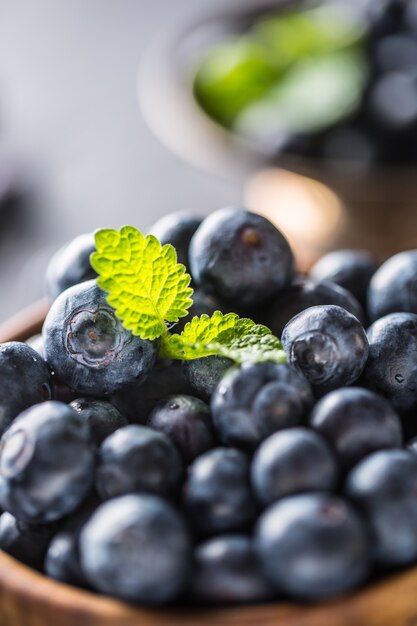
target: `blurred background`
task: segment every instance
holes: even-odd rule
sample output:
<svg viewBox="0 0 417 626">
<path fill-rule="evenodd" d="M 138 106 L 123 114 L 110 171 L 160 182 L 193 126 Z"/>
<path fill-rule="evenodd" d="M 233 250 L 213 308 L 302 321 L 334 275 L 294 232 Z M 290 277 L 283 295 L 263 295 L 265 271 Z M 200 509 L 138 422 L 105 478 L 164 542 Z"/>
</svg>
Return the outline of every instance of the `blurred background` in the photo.
<svg viewBox="0 0 417 626">
<path fill-rule="evenodd" d="M 417 247 L 417 0 L 211 0 L 210 4 L 201 0 L 35 0 L 0 0 L 0 321 L 43 295 L 44 272 L 52 252 L 78 234 L 129 223 L 146 232 L 161 215 L 182 209 L 201 215 L 228 204 L 239 204 L 264 214 L 281 228 L 293 247 L 299 270 L 306 271 L 324 252 L 336 248 L 368 248 L 379 262 L 398 251 Z"/>
<path fill-rule="evenodd" d="M 222 205 L 237 202 L 241 196 L 238 187 L 220 176 L 209 175 L 188 165 L 165 149 L 148 129 L 139 110 L 137 96 L 137 75 L 139 62 L 145 48 L 167 24 L 174 10 L 176 20 L 206 5 L 202 0 L 175 0 L 175 10 L 172 0 L 44 0 L 0 0 L 0 191 L 3 197 L 0 214 L 0 321 L 41 296 L 44 270 L 51 252 L 76 235 L 105 226 L 117 226 L 130 223 L 146 230 L 158 217 L 172 210 L 188 209 L 204 214 Z"/>
</svg>

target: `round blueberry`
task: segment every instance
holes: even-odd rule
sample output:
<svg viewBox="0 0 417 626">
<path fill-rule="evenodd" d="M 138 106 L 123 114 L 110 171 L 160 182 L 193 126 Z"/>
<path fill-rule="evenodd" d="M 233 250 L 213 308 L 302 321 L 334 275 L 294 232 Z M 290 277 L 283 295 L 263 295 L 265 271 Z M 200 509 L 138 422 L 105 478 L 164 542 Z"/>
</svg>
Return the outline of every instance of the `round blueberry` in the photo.
<svg viewBox="0 0 417 626">
<path fill-rule="evenodd" d="M 230 370 L 223 378 L 213 394 L 211 404 L 214 424 L 219 437 L 224 444 L 246 447 L 252 450 L 264 439 L 277 430 L 299 425 L 313 402 L 313 398 L 310 386 L 305 378 L 290 365 L 266 362 L 244 365 Z"/>
<path fill-rule="evenodd" d="M 98 396 L 104 396 L 120 390 L 135 382 L 143 381 L 155 364 L 157 348 L 156 343 L 134 336 L 122 326 L 113 309 L 107 304 L 106 293 L 97 286 L 96 281 L 92 280 L 79 284 L 63 292 L 54 302 L 45 320 L 43 332 L 46 359 L 60 380 L 77 393 Z"/>
<path fill-rule="evenodd" d="M 163 434 L 146 427 L 137 425 L 129 425 L 117 430 L 104 441 L 99 449 L 98 462 L 96 473 L 96 487 L 100 496 L 105 499 L 136 492 L 146 492 L 168 497 L 175 497 L 178 492 L 183 472 L 182 462 L 177 451 L 169 439 Z"/>
<path fill-rule="evenodd" d="M 82 567 L 92 586 L 102 592 L 130 601 L 153 605 L 159 605 L 175 600 L 184 590 L 190 576 L 191 562 L 191 544 L 183 519 L 171 505 L 158 497 L 146 495 L 126 495 L 102 504 L 87 523 L 81 533 L 80 540 L 80 550 Z"/>
<path fill-rule="evenodd" d="M 301 279 L 296 279 L 288 288 L 278 294 L 272 302 L 262 314 L 262 322 L 268 326 L 276 336 L 280 336 L 285 326 L 292 318 L 306 309 L 313 306 L 326 305 L 336 305 L 345 309 L 354 315 L 360 322 L 365 322 L 365 316 L 362 307 L 353 295 L 348 291 L 342 287 L 329 281 L 317 282 Z"/>
<path fill-rule="evenodd" d="M 26 344 L 18 342 L 0 343 L 0 379 L 2 383 L 2 392 L 0 398 L 0 436 L 14 419 L 24 410 L 35 404 L 52 399 L 52 380 L 50 371 L 47 365 L 37 352 Z"/>
<path fill-rule="evenodd" d="M 369 252 L 362 250 L 337 250 L 324 255 L 313 267 L 310 271 L 310 275 L 314 281 L 330 281 L 351 292 L 362 306 L 366 307 L 366 298 L 369 282 L 376 270 L 377 266 L 375 261 Z"/>
<path fill-rule="evenodd" d="M 20 520 L 30 523 L 46 523 L 63 517 L 75 509 L 90 492 L 94 477 L 95 449 L 91 439 L 89 424 L 71 408 L 60 402 L 51 401 L 37 405 L 23 412 L 3 435 L 0 442 L 0 506 Z"/>
<path fill-rule="evenodd" d="M 210 356 L 182 362 L 184 374 L 187 380 L 195 394 L 205 400 L 209 401 L 215 389 L 227 371 L 233 365 L 233 361 L 225 357 L 217 356 Z"/>
<path fill-rule="evenodd" d="M 371 529 L 371 540 L 374 558 L 379 564 L 387 567 L 403 565 L 417 561 L 417 456 L 408 450 L 388 450 L 376 452 L 363 460 L 351 470 L 346 482 L 346 494 L 364 514 Z"/>
<path fill-rule="evenodd" d="M 369 357 L 361 380 L 366 387 L 387 398 L 393 407 L 402 415 L 414 414 L 417 409 L 417 315 L 410 313 L 393 313 L 378 320 L 368 329 L 369 351 Z"/>
<path fill-rule="evenodd" d="M 237 604 L 258 602 L 269 598 L 273 595 L 271 587 L 261 570 L 259 561 L 251 537 L 235 534 L 233 535 L 222 535 L 205 541 L 196 548 L 194 556 L 194 570 L 191 582 L 191 590 L 193 597 L 203 602 L 214 604 Z"/>
<path fill-rule="evenodd" d="M 81 530 L 97 508 L 100 502 L 94 494 L 91 498 L 84 502 L 82 506 L 69 516 L 65 520 L 60 526 L 59 532 L 54 535 L 49 545 L 45 556 L 44 567 L 45 572 L 49 577 L 64 583 L 81 587 L 88 587 L 89 585 L 83 572 L 80 560 L 79 539 Z"/>
<path fill-rule="evenodd" d="M 70 287 L 85 281 L 93 279 L 97 276 L 90 264 L 90 256 L 95 250 L 94 234 L 84 234 L 77 237 L 65 245 L 54 254 L 48 265 L 46 273 L 46 290 L 48 295 L 51 299 L 55 299 L 58 295 Z"/>
<path fill-rule="evenodd" d="M 380 396 L 366 389 L 352 387 L 335 390 L 323 397 L 315 406 L 310 417 L 310 424 L 313 428 L 324 436 L 336 453 L 342 468 L 349 468 L 369 454 L 379 449 L 401 447 L 402 443 L 402 431 L 400 418 L 387 401 Z"/>
<path fill-rule="evenodd" d="M 169 398 L 154 409 L 148 419 L 148 426 L 157 431 L 164 433 L 171 441 L 180 453 L 183 459 L 187 464 L 200 455 L 215 445 L 215 440 L 209 406 L 201 400 L 187 395 L 177 395 Z"/>
<path fill-rule="evenodd" d="M 318 393 L 323 393 L 355 382 L 361 374 L 367 360 L 369 348 L 366 334 L 360 322 L 350 313 L 341 307 L 333 305 L 311 307 L 296 316 L 285 326 L 282 336 L 282 341 L 286 352 L 291 363 L 300 370 Z"/>
<path fill-rule="evenodd" d="M 110 399 L 112 404 L 133 423 L 145 424 L 150 412 L 161 402 L 171 395 L 186 394 L 192 395 L 193 391 L 184 374 L 181 361 L 164 359 L 158 359 L 153 369 L 152 369 L 144 382 L 137 382 L 119 392 L 111 395 Z"/>
<path fill-rule="evenodd" d="M 188 266 L 189 262 L 188 255 L 189 244 L 193 235 L 202 222 L 202 218 L 190 212 L 184 211 L 176 211 L 168 214 L 159 219 L 150 229 L 150 233 L 154 235 L 159 240 L 162 245 L 169 244 L 173 245 L 176 250 L 178 262 Z"/>
<path fill-rule="evenodd" d="M 5 512 L 0 515 L 0 549 L 12 556 L 21 562 L 37 570 L 42 570 L 45 554 L 54 531 L 54 528 L 50 525 L 37 525 L 24 523 L 17 520 L 12 514 Z"/>
<path fill-rule="evenodd" d="M 128 425 L 127 419 L 119 412 L 117 408 L 107 401 L 90 398 L 79 398 L 71 402 L 70 406 L 78 413 L 89 423 L 92 437 L 96 444 L 100 445 L 104 439 L 121 427 Z"/>
<path fill-rule="evenodd" d="M 190 246 L 190 260 L 192 276 L 198 286 L 204 290 L 232 302 L 236 306 L 246 308 L 260 305 L 289 284 L 294 273 L 294 263 L 291 250 L 286 240 L 277 228 L 264 217 L 238 208 L 226 208 L 214 212 L 205 219 L 192 238 Z"/>
<path fill-rule="evenodd" d="M 251 468 L 252 484 L 255 494 L 261 504 L 268 505 L 285 496 L 303 492 L 318 491 L 330 491 L 335 487 L 338 476 L 338 470 L 335 458 L 323 438 L 309 429 L 302 427 L 298 427 L 278 432 L 272 435 L 262 443 L 255 454 Z"/>
<path fill-rule="evenodd" d="M 398 312 L 404 312 L 417 313 L 417 250 L 414 250 L 400 253 L 387 260 L 378 270 L 374 275 L 370 283 L 368 297 L 368 309 L 371 320 L 376 320 L 388 314 Z"/>
<path fill-rule="evenodd" d="M 369 574 L 370 564 L 367 533 L 362 521 L 349 504 L 335 496 L 324 494 L 304 494 L 286 498 L 274 504 L 261 516 L 256 529 L 256 546 L 265 573 L 276 590 L 302 600 L 311 601 L 319 601 L 346 593 L 364 581 Z"/>
<path fill-rule="evenodd" d="M 250 486 L 250 463 L 248 457 L 243 453 L 237 450 L 229 448 L 218 448 L 207 452 L 195 460 L 189 468 L 183 496 L 184 507 L 190 522 L 197 533 L 204 536 L 243 529 L 251 525 L 255 518 L 257 507 Z"/>
</svg>

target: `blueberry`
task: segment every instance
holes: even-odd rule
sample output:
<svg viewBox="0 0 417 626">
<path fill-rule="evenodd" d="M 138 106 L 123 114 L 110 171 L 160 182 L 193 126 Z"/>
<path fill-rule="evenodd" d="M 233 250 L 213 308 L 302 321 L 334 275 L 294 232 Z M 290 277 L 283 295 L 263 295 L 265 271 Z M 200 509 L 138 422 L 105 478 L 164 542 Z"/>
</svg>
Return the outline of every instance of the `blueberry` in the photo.
<svg viewBox="0 0 417 626">
<path fill-rule="evenodd" d="M 335 390 L 323 397 L 315 406 L 310 417 L 310 425 L 325 437 L 336 453 L 339 461 L 343 468 L 349 468 L 369 454 L 379 449 L 401 447 L 402 443 L 402 435 L 401 422 L 398 415 L 384 398 L 366 389 L 352 387 Z"/>
<path fill-rule="evenodd" d="M 163 245 L 169 243 L 175 247 L 177 254 L 178 262 L 188 266 L 189 264 L 188 252 L 191 239 L 195 232 L 202 222 L 202 218 L 190 212 L 184 211 L 178 211 L 166 215 L 161 218 L 151 227 L 150 231 Z"/>
<path fill-rule="evenodd" d="M 406 446 L 408 450 L 409 450 L 414 453 L 417 454 L 417 437 L 414 437 L 408 441 Z"/>
<path fill-rule="evenodd" d="M 211 404 L 214 424 L 218 435 L 222 442 L 229 445 L 241 446 L 253 449 L 264 439 L 277 430 L 299 425 L 314 401 L 310 386 L 304 377 L 289 364 L 264 363 L 248 364 L 232 369 L 224 376 L 213 395 Z"/>
<path fill-rule="evenodd" d="M 289 284 L 294 273 L 294 263 L 291 249 L 282 234 L 265 217 L 237 208 L 226 208 L 214 212 L 204 220 L 191 240 L 190 249 L 191 272 L 196 284 L 206 291 L 233 303 L 235 307 L 247 308 L 260 305 Z"/>
<path fill-rule="evenodd" d="M 46 359 L 61 381 L 79 394 L 101 396 L 113 393 L 145 379 L 155 363 L 157 348 L 155 342 L 145 341 L 125 330 L 111 307 L 107 304 L 105 292 L 98 287 L 94 279 L 69 288 L 54 301 L 45 321 L 43 331 Z"/>
<path fill-rule="evenodd" d="M 277 432 L 264 441 L 255 453 L 251 469 L 253 489 L 260 503 L 267 505 L 281 498 L 298 493 L 313 491 L 330 491 L 336 486 L 338 475 L 338 470 L 335 458 L 325 441 L 321 436 L 304 427 L 299 427 Z"/>
<path fill-rule="evenodd" d="M 94 495 L 64 521 L 60 529 L 54 536 L 49 544 L 45 557 L 44 566 L 45 572 L 49 577 L 64 583 L 81 587 L 88 587 L 89 585 L 83 572 L 80 560 L 79 540 L 80 534 L 82 529 L 99 505 L 99 500 Z"/>
<path fill-rule="evenodd" d="M 374 558 L 378 564 L 388 567 L 404 565 L 417 560 L 417 458 L 412 452 L 404 450 L 388 450 L 374 453 L 360 462 L 348 475 L 346 485 L 346 494 L 360 509 L 365 516 L 371 529 L 371 540 Z"/>
<path fill-rule="evenodd" d="M 402 415 L 413 414 L 417 409 L 417 315 L 410 313 L 393 313 L 378 320 L 368 329 L 369 351 L 369 358 L 362 379 L 363 385 L 387 398 L 394 408 Z"/>
<path fill-rule="evenodd" d="M 146 427 L 137 425 L 129 425 L 117 430 L 104 441 L 99 450 L 98 466 L 96 472 L 96 487 L 100 496 L 105 499 L 134 492 L 146 492 L 168 497 L 176 497 L 183 474 L 182 462 L 177 451 L 169 439 L 163 434 Z"/>
<path fill-rule="evenodd" d="M 213 393 L 225 374 L 233 364 L 233 361 L 225 357 L 217 356 L 210 356 L 182 362 L 184 374 L 194 393 L 203 399 L 209 401 Z"/>
<path fill-rule="evenodd" d="M 382 265 L 373 277 L 370 283 L 368 297 L 368 309 L 371 320 L 376 320 L 390 313 L 401 312 L 417 313 L 417 251 L 409 251 L 400 253 L 392 257 Z"/>
<path fill-rule="evenodd" d="M 244 535 L 235 534 L 233 535 L 222 535 L 205 541 L 196 548 L 194 558 L 195 565 L 191 583 L 191 589 L 193 597 L 203 602 L 223 604 L 251 603 L 269 599 L 272 595 L 272 589 L 261 570 L 257 555 L 251 538 Z"/>
<path fill-rule="evenodd" d="M 205 453 L 195 460 L 189 468 L 183 496 L 184 507 L 189 520 L 197 534 L 204 536 L 244 529 L 252 524 L 255 518 L 257 508 L 250 487 L 250 467 L 249 458 L 243 453 L 237 450 L 229 448 L 218 448 Z"/>
<path fill-rule="evenodd" d="M 30 523 L 44 523 L 60 519 L 72 511 L 86 498 L 92 487 L 95 462 L 95 450 L 91 441 L 89 425 L 74 410 L 62 403 L 51 401 L 30 408 L 23 412 L 3 435 L 0 442 L 0 506 L 20 520 Z"/>
<path fill-rule="evenodd" d="M 139 602 L 143 604 L 158 605 L 175 600 L 184 590 L 190 576 L 191 562 L 191 544 L 183 519 L 171 505 L 158 497 L 146 495 L 128 495 L 111 500 L 101 505 L 83 529 L 80 538 L 80 550 L 82 567 L 92 586 L 102 592 L 125 600 Z"/>
<path fill-rule="evenodd" d="M 54 530 L 52 525 L 36 525 L 19 522 L 14 516 L 7 512 L 3 512 L 0 517 L 0 549 L 12 556 L 21 562 L 37 570 L 42 570 L 46 551 Z"/>
<path fill-rule="evenodd" d="M 310 272 L 310 275 L 314 281 L 330 281 L 349 291 L 365 309 L 366 306 L 366 298 L 369 281 L 376 270 L 377 266 L 375 261 L 369 252 L 362 250 L 338 250 L 324 255 L 313 267 Z"/>
<path fill-rule="evenodd" d="M 119 412 L 117 408 L 107 401 L 90 398 L 79 398 L 71 402 L 70 406 L 78 413 L 89 423 L 92 437 L 96 444 L 100 445 L 104 439 L 121 427 L 128 425 L 127 419 Z"/>
<path fill-rule="evenodd" d="M 329 281 L 319 282 L 318 283 L 308 280 L 303 280 L 297 279 L 288 288 L 277 295 L 265 312 L 262 313 L 262 322 L 268 326 L 276 336 L 280 336 L 286 324 L 295 316 L 309 307 L 323 305 L 336 305 L 345 309 L 354 315 L 359 321 L 364 322 L 365 318 L 364 313 L 360 304 L 350 292 L 336 284 Z"/>
<path fill-rule="evenodd" d="M 261 516 L 256 529 L 256 546 L 266 575 L 277 590 L 301 600 L 316 601 L 327 599 L 348 592 L 364 581 L 369 573 L 370 563 L 367 532 L 362 521 L 350 505 L 338 497 L 326 494 L 304 494 L 286 498 L 274 504 Z"/>
<path fill-rule="evenodd" d="M 159 359 L 143 383 L 135 383 L 111 396 L 111 403 L 124 415 L 132 422 L 141 424 L 145 423 L 151 411 L 161 402 L 171 395 L 184 394 L 192 395 L 193 391 L 184 374 L 181 361 L 164 359 Z"/>
<path fill-rule="evenodd" d="M 93 279 L 97 276 L 90 264 L 90 256 L 95 250 L 94 234 L 85 234 L 77 237 L 58 250 L 49 262 L 46 273 L 46 290 L 49 297 L 53 299 L 68 288 L 85 281 Z"/>
<path fill-rule="evenodd" d="M 195 458 L 215 445 L 215 440 L 209 406 L 201 400 L 191 396 L 184 395 L 170 396 L 166 401 L 160 404 L 153 410 L 148 419 L 148 426 L 153 429 L 162 433 L 168 437 L 178 450 L 186 464 L 190 463 Z"/>
<path fill-rule="evenodd" d="M 341 307 L 333 305 L 311 307 L 296 316 L 285 326 L 282 336 L 282 343 L 291 363 L 300 370 L 311 384 L 317 393 L 324 393 L 345 385 L 351 384 L 359 378 L 367 361 L 369 348 L 366 334 L 361 324 L 356 317 Z"/>
<path fill-rule="evenodd" d="M 45 362 L 36 351 L 24 343 L 14 342 L 0 344 L 0 379 L 2 383 L 2 391 L 0 399 L 0 435 L 4 432 L 17 415 L 27 408 L 42 401 L 52 399 L 52 380 L 50 370 Z"/>
</svg>

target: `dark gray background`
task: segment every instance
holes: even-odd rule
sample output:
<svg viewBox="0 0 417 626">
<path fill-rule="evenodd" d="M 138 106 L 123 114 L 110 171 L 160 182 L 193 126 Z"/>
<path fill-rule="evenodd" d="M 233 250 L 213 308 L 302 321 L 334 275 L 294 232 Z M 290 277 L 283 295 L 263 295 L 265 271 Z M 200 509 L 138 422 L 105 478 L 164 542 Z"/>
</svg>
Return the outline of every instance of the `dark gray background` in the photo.
<svg viewBox="0 0 417 626">
<path fill-rule="evenodd" d="M 75 235 L 102 227 L 131 223 L 145 229 L 158 217 L 169 211 L 186 208 L 205 213 L 221 205 L 239 201 L 239 190 L 233 184 L 196 170 L 171 154 L 153 137 L 139 111 L 136 93 L 137 70 L 143 51 L 160 30 L 208 5 L 200 0 L 0 0 L 0 168 L 11 162 L 15 163 L 19 178 L 24 180 L 28 199 L 26 210 L 11 217 L 11 223 L 0 219 L 0 320 L 41 295 L 44 267 L 52 250 Z"/>
</svg>

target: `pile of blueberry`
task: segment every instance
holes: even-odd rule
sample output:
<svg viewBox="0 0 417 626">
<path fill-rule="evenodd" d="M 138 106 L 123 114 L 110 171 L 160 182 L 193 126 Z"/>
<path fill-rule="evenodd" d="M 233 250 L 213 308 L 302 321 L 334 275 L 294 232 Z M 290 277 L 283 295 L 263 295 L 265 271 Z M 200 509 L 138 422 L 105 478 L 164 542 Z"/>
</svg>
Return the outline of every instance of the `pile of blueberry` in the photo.
<svg viewBox="0 0 417 626">
<path fill-rule="evenodd" d="M 125 330 L 98 286 L 88 261 L 95 244 L 91 236 L 77 238 L 54 256 L 47 272 L 48 293 L 54 298 L 41 335 L 23 343 L 12 342 L 0 345 L 0 431 L 0 547 L 8 554 L 60 581 L 146 605 L 248 603 L 287 598 L 316 602 L 346 593 L 374 577 L 417 562 L 417 251 L 399 253 L 379 267 L 366 251 L 337 251 L 322 258 L 306 277 L 296 273 L 292 253 L 283 235 L 265 218 L 241 209 L 227 207 L 203 219 L 184 213 L 169 215 L 152 228 L 163 244 L 171 241 L 192 273 L 196 296 L 190 315 L 233 310 L 270 326 L 282 339 L 288 363 L 261 362 L 235 365 L 226 358 L 210 357 L 184 362 L 157 359 L 157 342 L 145 341 Z"/>
</svg>

